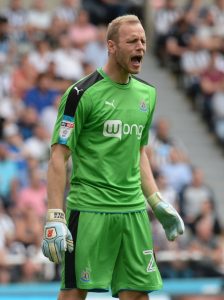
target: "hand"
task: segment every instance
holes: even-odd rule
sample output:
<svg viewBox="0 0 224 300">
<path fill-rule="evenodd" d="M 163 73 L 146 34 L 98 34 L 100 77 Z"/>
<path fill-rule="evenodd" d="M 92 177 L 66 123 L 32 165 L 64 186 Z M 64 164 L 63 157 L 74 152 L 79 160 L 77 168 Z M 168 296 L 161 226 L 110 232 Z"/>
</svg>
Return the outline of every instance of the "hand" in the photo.
<svg viewBox="0 0 224 300">
<path fill-rule="evenodd" d="M 67 227 L 64 212 L 60 209 L 49 209 L 47 215 L 47 220 L 46 224 L 44 228 L 44 236 L 42 244 L 42 251 L 44 255 L 51 261 L 55 263 L 60 263 L 62 259 L 62 252 L 67 251 L 72 252 L 74 247 L 73 244 L 72 236 L 70 232 Z"/>
<path fill-rule="evenodd" d="M 155 204 L 151 206 L 154 213 L 154 214 L 159 221 L 162 225 L 165 231 L 167 239 L 172 242 L 178 235 L 183 234 L 183 233 L 185 229 L 184 223 L 182 219 L 178 213 L 174 208 L 174 207 L 162 199 L 161 194 L 157 192 L 151 196 L 149 202 Z"/>
</svg>

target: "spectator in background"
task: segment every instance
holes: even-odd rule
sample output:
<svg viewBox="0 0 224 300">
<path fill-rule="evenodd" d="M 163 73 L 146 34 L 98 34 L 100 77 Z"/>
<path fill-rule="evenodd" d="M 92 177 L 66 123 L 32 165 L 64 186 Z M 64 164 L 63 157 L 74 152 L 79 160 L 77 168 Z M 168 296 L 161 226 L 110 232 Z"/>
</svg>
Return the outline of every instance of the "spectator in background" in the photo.
<svg viewBox="0 0 224 300">
<path fill-rule="evenodd" d="M 18 186 L 18 176 L 19 176 L 17 167 L 16 162 L 11 159 L 7 144 L 3 142 L 0 142 L 0 196 L 2 200 L 5 207 L 8 208 L 13 203 L 15 194 L 17 190 Z"/>
<path fill-rule="evenodd" d="M 52 105 L 55 99 L 59 94 L 59 91 L 56 90 L 51 88 L 52 81 L 51 80 L 47 73 L 41 73 L 37 75 L 36 86 L 28 90 L 24 97 L 24 103 L 26 107 L 32 107 L 37 111 L 38 115 L 40 114 L 45 107 L 50 106 Z"/>
<path fill-rule="evenodd" d="M 220 37 L 224 37 L 224 1 L 222 0 L 214 0 L 212 4 L 211 4 L 209 8 L 211 11 L 214 17 L 215 24 L 216 30 L 216 34 L 220 36 Z"/>
<path fill-rule="evenodd" d="M 19 188 L 24 186 L 27 185 L 28 178 L 27 169 L 27 161 L 23 154 L 23 145 L 24 141 L 22 136 L 20 132 L 19 133 L 19 128 L 15 123 L 11 122 L 7 122 L 4 127 L 3 132 L 4 140 L 6 141 L 9 151 L 9 155 L 11 159 L 15 162 L 18 170 L 19 175 L 18 178 Z"/>
<path fill-rule="evenodd" d="M 67 27 L 71 25 L 75 20 L 77 16 L 77 13 L 80 7 L 80 0 L 61 0 L 61 4 L 58 6 L 57 7 L 54 12 L 54 16 L 55 16 L 59 19 L 60 19 L 64 27 Z"/>
<path fill-rule="evenodd" d="M 5 121 L 3 117 L 0 115 L 0 140 L 2 140 L 3 135 L 3 131 L 4 121 Z"/>
<path fill-rule="evenodd" d="M 46 72 L 49 64 L 52 58 L 52 52 L 50 48 L 49 41 L 48 43 L 47 39 L 39 39 L 41 40 L 37 40 L 34 45 L 34 49 L 28 54 L 29 61 L 37 71 L 38 73 L 42 73 Z"/>
<path fill-rule="evenodd" d="M 219 69 L 217 65 L 217 60 L 219 56 L 219 51 L 215 50 L 211 52 L 211 58 L 208 66 L 206 70 L 202 73 L 200 83 L 201 94 L 200 96 L 201 104 L 200 102 L 201 108 L 201 113 L 209 128 L 209 129 L 213 129 L 212 118 L 212 96 L 216 93 L 222 91 L 224 87 L 224 71 Z"/>
<path fill-rule="evenodd" d="M 181 196 L 180 202 L 182 214 L 183 214 L 184 218 L 186 224 L 190 225 L 195 219 L 199 214 L 201 209 L 202 203 L 208 199 L 213 199 L 213 192 L 211 188 L 205 183 L 204 178 L 204 174 L 202 169 L 198 167 L 193 167 L 192 170 L 192 176 L 191 181 L 188 185 L 184 186 L 180 194 Z"/>
<path fill-rule="evenodd" d="M 10 92 L 11 76 L 11 71 L 5 63 L 5 56 L 0 54 L 0 75 L 1 73 L 0 80 L 0 103 L 4 98 L 9 96 Z"/>
<path fill-rule="evenodd" d="M 173 206 L 174 206 L 177 211 L 179 211 L 179 196 L 177 192 L 172 186 L 168 184 L 168 180 L 167 179 L 162 173 L 159 173 L 155 175 L 156 182 L 159 189 L 164 198 L 169 203 Z"/>
<path fill-rule="evenodd" d="M 27 16 L 27 10 L 25 9 L 21 0 L 10 0 L 7 7 L 3 12 L 3 13 L 7 18 L 9 22 L 9 26 L 10 34 L 12 38 L 15 42 L 20 44 L 20 48 L 22 45 L 22 43 L 26 42 L 27 38 L 26 34 Z"/>
<path fill-rule="evenodd" d="M 224 145 L 224 91 L 222 91 L 215 93 L 212 97 L 211 104 L 212 116 L 212 120 L 214 131 L 216 135 L 218 140 L 221 144 L 222 145 Z"/>
<path fill-rule="evenodd" d="M 220 245 L 218 237 L 214 235 L 213 228 L 213 224 L 210 218 L 203 218 L 198 221 L 195 227 L 195 237 L 189 242 L 188 249 L 192 254 L 192 255 L 196 254 L 201 258 L 198 262 L 194 264 L 194 271 L 197 277 L 212 277 L 221 276 L 221 273 L 218 267 L 223 265 L 223 260 L 222 249 Z"/>
<path fill-rule="evenodd" d="M 121 14 L 132 14 L 137 15 L 142 22 L 143 22 L 144 26 L 146 26 L 145 19 L 145 8 L 146 8 L 145 4 L 146 4 L 145 0 L 137 0 L 139 1 L 133 0 L 129 0 L 125 3 L 126 2 L 122 3 L 120 2 L 121 6 L 123 3 L 123 7 L 121 7 L 121 12 L 119 12 L 119 16 Z"/>
<path fill-rule="evenodd" d="M 201 20 L 196 29 L 196 36 L 200 45 L 203 49 L 212 50 L 218 49 L 221 45 L 221 40 L 220 36 L 218 36 L 216 32 L 217 30 L 215 24 L 214 15 L 211 10 L 212 9 L 205 9 L 202 15 Z"/>
<path fill-rule="evenodd" d="M 10 267 L 3 263 L 3 264 L 0 265 L 0 284 L 4 284 L 5 285 L 11 283 L 11 276 Z M 4 254 L 0 251 L 1 258 L 5 259 L 4 258 Z"/>
<path fill-rule="evenodd" d="M 196 28 L 194 24 L 195 22 L 195 15 L 190 12 L 183 15 L 175 22 L 171 28 L 169 35 L 166 41 L 166 49 L 168 57 L 169 66 L 172 72 L 177 75 L 181 73 L 180 65 L 180 61 L 181 57 L 188 47 L 189 41 L 192 35 L 195 34 Z"/>
<path fill-rule="evenodd" d="M 28 10 L 27 19 L 27 26 L 29 34 L 30 41 L 34 41 L 38 38 L 40 38 L 44 36 L 44 34 L 49 27 L 50 26 L 52 15 L 51 17 L 52 12 L 47 9 L 46 4 L 46 0 L 33 0 L 31 8 Z"/>
<path fill-rule="evenodd" d="M 186 4 L 183 8 L 185 14 L 186 13 L 191 13 L 195 15 L 196 21 L 196 26 L 198 27 L 200 23 L 204 13 L 207 8 L 206 4 L 201 0 L 188 0 Z"/>
<path fill-rule="evenodd" d="M 15 226 L 13 221 L 9 214 L 5 211 L 4 205 L 1 198 L 0 199 L 0 233 L 1 231 L 0 240 L 0 284 L 8 284 L 11 280 L 11 269 L 9 265 L 7 263 L 8 247 L 10 247 L 10 244 L 13 242 L 15 234 Z"/>
<path fill-rule="evenodd" d="M 34 246 L 38 250 L 40 249 L 41 241 L 43 226 L 43 221 L 33 208 L 32 206 L 21 207 L 15 206 L 10 209 L 10 213 L 15 224 L 15 241 L 16 243 L 11 245 L 10 251 L 14 252 L 18 249 L 25 251 L 30 249 L 33 250 L 33 247 L 28 246 Z M 19 253 L 23 254 L 27 255 L 27 253 Z M 19 243 L 21 246 L 20 248 Z"/>
<path fill-rule="evenodd" d="M 39 115 L 38 117 L 38 113 L 35 108 L 31 107 L 24 107 L 23 111 L 20 114 L 18 118 L 17 124 L 19 128 L 21 134 L 24 140 L 25 140 L 33 136 L 34 129 L 38 121 Z"/>
<path fill-rule="evenodd" d="M 67 33 L 69 27 L 65 27 L 64 24 L 58 16 L 54 15 L 51 20 L 51 24 L 50 25 L 45 32 L 44 37 L 44 39 L 48 41 L 49 44 L 51 49 L 54 50 L 58 49 L 60 46 L 59 41 L 59 37 L 62 35 Z"/>
<path fill-rule="evenodd" d="M 210 60 L 210 54 L 207 50 L 202 48 L 198 39 L 196 35 L 194 35 L 190 38 L 188 47 L 181 57 L 180 62 L 181 66 L 181 70 L 183 74 L 183 86 L 186 91 L 187 95 L 192 99 L 193 104 L 194 104 L 196 97 L 199 95 L 200 91 L 200 77 L 202 73 L 206 70 L 209 64 Z"/>
<path fill-rule="evenodd" d="M 34 262 L 31 260 L 38 255 L 40 248 L 43 229 L 43 221 L 32 207 L 21 207 L 15 206 L 11 208 L 10 212 L 15 224 L 15 238 L 9 249 L 9 253 L 12 255 L 17 256 L 24 260 L 24 263 L 18 266 L 14 266 L 13 279 L 15 281 L 25 282 L 38 280 L 42 269 L 42 262 Z"/>
<path fill-rule="evenodd" d="M 96 41 L 97 31 L 97 27 L 90 23 L 89 15 L 88 11 L 84 10 L 85 9 L 80 9 L 78 13 L 77 17 L 75 21 L 71 26 L 69 32 L 69 37 L 72 42 L 73 46 L 80 49 L 84 49 L 87 44 L 92 41 Z"/>
<path fill-rule="evenodd" d="M 204 199 L 202 203 L 201 202 L 200 210 L 196 217 L 194 221 L 191 225 L 192 225 L 191 228 L 195 234 L 195 227 L 197 226 L 198 222 L 204 219 L 209 219 L 210 223 L 211 223 L 213 235 L 221 235 L 222 231 L 222 227 L 218 218 L 215 204 L 214 200 L 211 198 L 206 198 L 208 199 Z"/>
<path fill-rule="evenodd" d="M 15 227 L 14 223 L 12 219 L 5 209 L 4 204 L 1 198 L 0 199 L 0 233 L 1 231 L 0 240 L 0 253 L 3 255 L 7 254 L 7 249 L 11 243 L 14 239 L 15 235 Z M 3 263 L 2 256 L 0 256 L 0 265 Z"/>
<path fill-rule="evenodd" d="M 90 19 L 91 23 L 96 25 L 103 24 L 107 24 L 112 21 L 115 17 L 128 13 L 128 9 L 130 5 L 130 1 L 109 0 L 82 0 L 82 6 L 88 11 L 90 15 Z"/>
<path fill-rule="evenodd" d="M 18 193 L 16 201 L 16 206 L 20 208 L 26 209 L 30 209 L 31 208 L 35 211 L 36 215 L 40 217 L 40 219 L 44 218 L 46 211 L 47 207 L 46 206 L 46 196 L 47 198 L 46 184 L 43 178 L 42 177 L 42 172 L 38 169 L 31 169 L 29 173 L 29 184 L 25 187 L 21 189 Z"/>
<path fill-rule="evenodd" d="M 22 54 L 19 58 L 18 65 L 14 67 L 14 70 L 12 71 L 11 80 L 11 88 L 12 94 L 19 98 L 19 99 L 23 99 L 28 90 L 34 87 L 37 76 L 37 71 L 31 63 L 30 63 L 28 54 L 26 53 Z"/>
<path fill-rule="evenodd" d="M 166 58 L 166 41 L 169 33 L 173 24 L 177 21 L 181 14 L 180 8 L 178 7 L 174 1 L 175 0 L 166 0 L 165 2 L 164 0 L 164 5 L 155 12 L 154 19 L 154 30 L 155 30 L 154 34 L 155 38 L 154 45 L 154 52 L 159 61 L 161 65 L 164 65 Z"/>
<path fill-rule="evenodd" d="M 66 89 L 72 84 L 72 81 L 70 80 L 57 75 L 56 64 L 53 59 L 53 57 L 52 56 L 52 61 L 49 62 L 48 67 L 46 73 L 51 80 L 51 85 L 52 89 L 58 90 L 59 92 L 63 94 Z"/>
<path fill-rule="evenodd" d="M 0 111 L 0 115 L 2 119 L 2 126 L 1 130 L 2 130 L 1 134 L 3 135 L 3 127 L 6 122 L 16 122 L 18 116 L 17 115 L 12 103 L 11 98 L 7 97 L 4 97 L 1 102 L 1 98 L 0 100 L 0 103 L 1 107 Z"/>
<path fill-rule="evenodd" d="M 53 56 L 53 61 L 55 65 L 55 72 L 56 76 L 70 81 L 74 82 L 83 76 L 84 74 L 83 61 L 84 63 L 84 55 L 82 51 L 72 46 L 72 42 L 67 34 L 64 34 L 59 37 L 59 48 L 54 51 Z"/>
<path fill-rule="evenodd" d="M 39 163 L 43 163 L 48 161 L 47 160 L 49 156 L 49 149 L 50 151 L 49 145 L 50 141 L 50 137 L 48 133 L 40 122 L 38 122 L 35 126 L 33 132 L 33 136 L 25 140 L 23 147 L 23 152 L 26 157 L 32 157 L 39 161 Z"/>
<path fill-rule="evenodd" d="M 169 162 L 169 157 L 170 151 L 174 145 L 176 145 L 180 146 L 180 144 L 171 134 L 171 124 L 169 120 L 163 117 L 159 117 L 155 122 L 154 128 L 152 130 L 150 137 L 150 146 L 147 147 L 147 154 L 150 161 L 150 163 L 154 171 L 159 171 L 161 167 Z"/>
<path fill-rule="evenodd" d="M 166 178 L 168 182 L 168 184 L 172 186 L 179 194 L 181 190 L 182 190 L 184 186 L 190 183 L 192 179 L 192 173 L 191 166 L 189 162 L 188 158 L 182 150 L 177 147 L 173 146 L 175 147 L 172 147 L 169 153 L 169 163 L 160 167 L 161 172 Z"/>
<path fill-rule="evenodd" d="M 56 96 L 54 103 L 53 102 L 52 106 L 49 106 L 45 108 L 44 108 L 40 116 L 40 121 L 41 123 L 44 127 L 46 131 L 50 136 L 53 132 L 54 126 L 56 121 L 58 109 L 61 98 L 60 94 L 57 98 Z"/>
<path fill-rule="evenodd" d="M 89 62 L 92 66 L 95 69 L 99 67 L 101 67 L 105 64 L 108 54 L 107 55 L 106 35 L 106 26 L 100 24 L 97 28 L 97 33 L 96 38 L 95 40 L 88 43 L 85 48 L 84 51 L 85 60 Z"/>
<path fill-rule="evenodd" d="M 15 50 L 16 48 L 10 36 L 9 29 L 9 25 L 8 20 L 5 16 L 1 15 L 0 16 L 0 59 L 6 64 L 10 64 L 14 62 L 15 54 Z"/>
</svg>

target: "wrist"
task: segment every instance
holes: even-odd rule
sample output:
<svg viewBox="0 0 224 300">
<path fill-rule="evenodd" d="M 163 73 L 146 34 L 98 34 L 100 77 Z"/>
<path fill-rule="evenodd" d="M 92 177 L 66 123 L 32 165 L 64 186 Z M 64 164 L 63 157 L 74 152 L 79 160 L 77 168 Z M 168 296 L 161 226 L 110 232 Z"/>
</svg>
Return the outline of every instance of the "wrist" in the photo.
<svg viewBox="0 0 224 300">
<path fill-rule="evenodd" d="M 47 221 L 50 222 L 61 222 L 65 224 L 66 224 L 65 214 L 62 209 L 48 209 L 47 214 Z"/>
<path fill-rule="evenodd" d="M 162 201 L 162 197 L 160 193 L 161 192 L 156 191 L 158 192 L 155 192 L 151 195 L 146 198 L 148 203 L 151 207 L 153 209 L 155 208 L 160 201 Z"/>
</svg>

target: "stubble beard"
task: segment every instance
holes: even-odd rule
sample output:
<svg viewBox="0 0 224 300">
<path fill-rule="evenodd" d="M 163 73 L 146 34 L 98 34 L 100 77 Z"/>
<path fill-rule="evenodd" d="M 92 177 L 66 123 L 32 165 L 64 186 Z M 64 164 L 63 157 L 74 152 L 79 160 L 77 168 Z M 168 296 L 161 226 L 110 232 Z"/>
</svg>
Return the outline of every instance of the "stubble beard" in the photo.
<svg viewBox="0 0 224 300">
<path fill-rule="evenodd" d="M 137 70 L 136 71 L 132 69 L 128 66 L 128 62 L 126 63 L 125 64 L 125 59 L 124 55 L 117 55 L 116 58 L 116 62 L 118 67 L 121 71 L 121 72 L 125 74 L 125 73 L 128 74 L 138 74 L 140 72 L 140 68 Z"/>
</svg>

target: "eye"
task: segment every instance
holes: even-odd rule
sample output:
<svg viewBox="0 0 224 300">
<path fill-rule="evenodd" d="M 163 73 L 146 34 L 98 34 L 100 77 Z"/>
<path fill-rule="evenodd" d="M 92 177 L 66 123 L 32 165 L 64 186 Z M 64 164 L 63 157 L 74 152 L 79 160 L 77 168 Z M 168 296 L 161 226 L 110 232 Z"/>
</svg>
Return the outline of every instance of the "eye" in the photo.
<svg viewBox="0 0 224 300">
<path fill-rule="evenodd" d="M 137 41 L 135 40 L 131 40 L 129 41 L 126 42 L 130 44 L 132 43 L 135 43 Z"/>
</svg>

